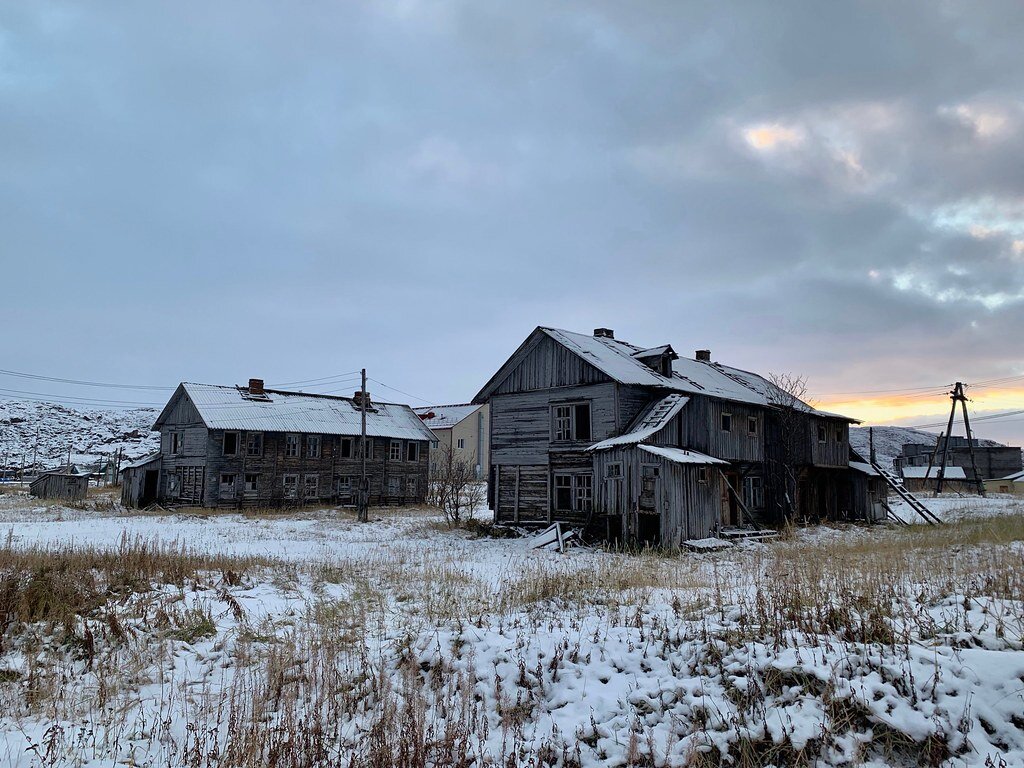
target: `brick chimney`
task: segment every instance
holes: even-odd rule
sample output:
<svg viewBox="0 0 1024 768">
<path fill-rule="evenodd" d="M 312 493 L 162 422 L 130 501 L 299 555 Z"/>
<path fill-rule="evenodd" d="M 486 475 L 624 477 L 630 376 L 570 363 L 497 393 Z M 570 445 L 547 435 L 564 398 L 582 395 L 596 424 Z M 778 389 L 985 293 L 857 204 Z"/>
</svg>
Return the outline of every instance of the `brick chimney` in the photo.
<svg viewBox="0 0 1024 768">
<path fill-rule="evenodd" d="M 596 338 L 603 338 L 614 339 L 614 333 L 613 329 L 605 328 L 595 328 L 592 335 Z"/>
<path fill-rule="evenodd" d="M 362 408 L 363 405 L 362 400 L 362 390 L 356 390 L 353 395 L 353 399 L 357 407 Z M 368 409 L 371 402 L 370 392 L 366 392 L 366 405 Z"/>
<path fill-rule="evenodd" d="M 265 394 L 264 385 L 264 380 L 257 378 L 249 378 L 248 388 L 250 395 L 261 395 Z"/>
<path fill-rule="evenodd" d="M 710 362 L 711 360 L 711 351 L 707 349 L 703 349 L 701 350 L 696 350 L 695 354 L 695 358 L 697 361 Z"/>
<path fill-rule="evenodd" d="M 436 417 L 435 411 L 431 411 L 424 413 L 419 414 L 419 417 L 424 421 L 432 419 Z"/>
</svg>

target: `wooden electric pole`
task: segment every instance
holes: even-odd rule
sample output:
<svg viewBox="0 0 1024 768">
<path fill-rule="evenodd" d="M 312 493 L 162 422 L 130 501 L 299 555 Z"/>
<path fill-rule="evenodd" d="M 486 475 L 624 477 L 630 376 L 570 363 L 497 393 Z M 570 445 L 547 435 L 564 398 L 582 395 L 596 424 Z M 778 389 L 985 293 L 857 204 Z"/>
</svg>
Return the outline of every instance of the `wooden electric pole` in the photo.
<svg viewBox="0 0 1024 768">
<path fill-rule="evenodd" d="M 973 476 L 972 481 L 976 484 L 979 495 L 985 496 L 984 483 L 978 472 L 974 448 L 974 441 L 970 425 L 967 404 L 967 399 L 964 393 L 962 382 L 956 382 L 950 395 L 952 403 L 942 453 L 942 459 L 937 478 L 937 483 L 935 492 L 936 496 L 941 492 L 944 480 L 954 419 L 956 414 L 957 404 L 961 405 Z"/>
<path fill-rule="evenodd" d="M 367 446 L 366 425 L 367 411 L 366 370 L 364 367 L 361 371 L 361 394 L 360 399 L 361 421 L 361 474 L 359 488 L 357 513 L 359 522 L 368 522 L 368 510 L 369 488 L 367 473 Z"/>
</svg>

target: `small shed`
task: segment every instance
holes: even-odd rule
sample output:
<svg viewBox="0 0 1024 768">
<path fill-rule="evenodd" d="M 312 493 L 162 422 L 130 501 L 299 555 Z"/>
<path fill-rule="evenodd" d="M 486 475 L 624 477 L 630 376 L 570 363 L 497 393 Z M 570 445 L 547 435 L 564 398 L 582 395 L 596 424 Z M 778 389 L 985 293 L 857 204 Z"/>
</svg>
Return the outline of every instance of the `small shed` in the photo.
<svg viewBox="0 0 1024 768">
<path fill-rule="evenodd" d="M 125 466 L 121 469 L 122 479 L 122 493 L 121 500 L 123 506 L 133 508 L 144 508 L 156 502 L 159 488 L 159 476 L 161 465 L 161 452 L 155 452 Z"/>
<path fill-rule="evenodd" d="M 68 472 L 49 471 L 41 474 L 30 484 L 30 493 L 37 498 L 70 501 L 84 500 L 87 494 L 89 480 L 88 475 Z"/>
<path fill-rule="evenodd" d="M 886 518 L 885 504 L 887 503 L 888 487 L 883 477 L 870 463 L 863 461 L 854 453 L 850 460 L 852 495 L 852 509 L 856 511 L 862 511 L 863 517 L 867 522 L 879 522 Z"/>
<path fill-rule="evenodd" d="M 936 491 L 940 467 L 932 466 L 931 468 L 925 467 L 902 467 L 903 485 L 911 492 Z M 963 466 L 947 466 L 943 474 L 943 490 L 953 492 L 976 492 L 976 485 L 969 482 Z"/>
<path fill-rule="evenodd" d="M 1024 497 L 1024 470 L 1002 478 L 984 481 L 986 492 L 992 493 L 1009 494 L 1016 496 Z"/>
</svg>

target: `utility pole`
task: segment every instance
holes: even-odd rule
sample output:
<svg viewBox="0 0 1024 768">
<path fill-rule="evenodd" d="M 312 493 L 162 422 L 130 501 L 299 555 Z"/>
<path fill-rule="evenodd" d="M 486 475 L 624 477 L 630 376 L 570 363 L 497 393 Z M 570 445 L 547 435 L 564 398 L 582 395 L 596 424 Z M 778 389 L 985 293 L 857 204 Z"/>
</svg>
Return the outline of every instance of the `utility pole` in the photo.
<svg viewBox="0 0 1024 768">
<path fill-rule="evenodd" d="M 869 427 L 869 461 L 871 465 L 876 465 L 876 452 L 875 448 L 873 431 L 873 427 Z"/>
<path fill-rule="evenodd" d="M 941 492 L 944 480 L 954 419 L 958 402 L 961 405 L 973 476 L 972 480 L 976 484 L 979 495 L 985 497 L 984 483 L 978 472 L 967 406 L 967 399 L 964 393 L 962 382 L 956 382 L 953 390 L 950 394 L 952 404 L 946 432 L 946 436 L 942 454 L 942 460 L 937 479 L 935 495 Z"/>
<path fill-rule="evenodd" d="M 364 367 L 361 371 L 361 394 L 360 399 L 361 421 L 361 473 L 359 489 L 357 513 L 359 522 L 368 522 L 368 509 L 369 487 L 367 475 L 367 448 L 366 421 L 367 415 L 366 370 Z"/>
<path fill-rule="evenodd" d="M 39 425 L 37 420 L 35 432 L 35 437 L 33 450 L 32 465 L 32 471 L 34 474 L 38 474 L 36 466 L 37 464 L 38 444 L 39 436 Z"/>
</svg>

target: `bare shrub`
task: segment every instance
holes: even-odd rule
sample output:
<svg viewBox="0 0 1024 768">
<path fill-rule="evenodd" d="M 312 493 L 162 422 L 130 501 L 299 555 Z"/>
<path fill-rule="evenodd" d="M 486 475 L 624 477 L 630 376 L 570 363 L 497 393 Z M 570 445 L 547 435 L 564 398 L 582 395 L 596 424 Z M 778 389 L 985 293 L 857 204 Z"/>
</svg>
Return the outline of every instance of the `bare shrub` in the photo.
<svg viewBox="0 0 1024 768">
<path fill-rule="evenodd" d="M 441 510 L 448 525 L 454 527 L 460 524 L 467 515 L 471 515 L 484 504 L 485 493 L 484 486 L 477 480 L 475 463 L 456 455 L 454 450 L 449 446 L 442 446 L 438 452 L 437 460 L 431 464 L 429 484 L 428 503 Z"/>
</svg>

